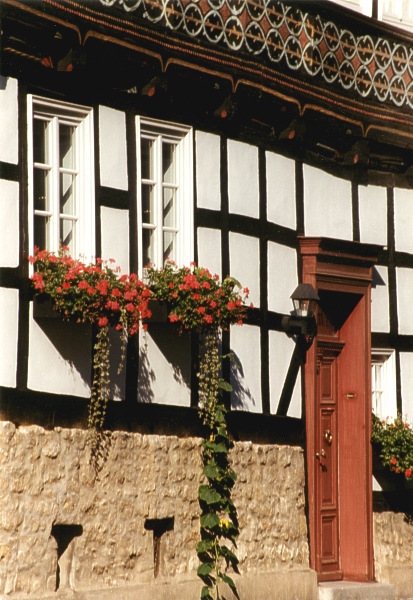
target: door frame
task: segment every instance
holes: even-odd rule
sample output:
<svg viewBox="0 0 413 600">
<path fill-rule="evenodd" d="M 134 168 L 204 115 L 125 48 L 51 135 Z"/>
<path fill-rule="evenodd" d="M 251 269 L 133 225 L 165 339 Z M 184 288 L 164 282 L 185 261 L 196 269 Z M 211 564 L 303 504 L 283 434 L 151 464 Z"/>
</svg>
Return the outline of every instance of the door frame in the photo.
<svg viewBox="0 0 413 600">
<path fill-rule="evenodd" d="M 357 326 L 363 330 L 356 332 L 361 341 L 365 362 L 360 361 L 363 382 L 360 395 L 358 417 L 362 425 L 358 434 L 357 443 L 362 450 L 358 467 L 358 486 L 360 518 L 365 519 L 365 529 L 363 533 L 363 555 L 359 560 L 360 564 L 354 569 L 351 563 L 349 544 L 345 542 L 345 533 L 340 526 L 340 537 L 339 544 L 343 565 L 350 564 L 349 568 L 340 568 L 344 579 L 364 581 L 374 580 L 373 544 L 372 485 L 371 428 L 371 370 L 370 366 L 371 344 L 371 285 L 374 266 L 383 247 L 375 245 L 321 237 L 299 237 L 302 266 L 302 283 L 310 283 L 317 290 L 347 294 L 356 294 L 363 299 L 362 308 L 358 310 Z M 316 415 L 317 355 L 317 337 L 307 352 L 304 375 L 307 483 L 309 514 L 310 567 L 316 571 L 320 561 L 317 553 L 319 529 L 317 513 L 317 471 L 316 454 L 319 450 L 319 441 L 316 437 L 318 429 Z M 338 486 L 345 473 L 343 468 L 338 476 Z M 328 580 L 329 576 L 319 573 L 319 580 Z M 338 382 L 339 395 L 344 393 L 344 387 Z M 342 514 L 341 505 L 340 490 L 338 512 Z"/>
</svg>

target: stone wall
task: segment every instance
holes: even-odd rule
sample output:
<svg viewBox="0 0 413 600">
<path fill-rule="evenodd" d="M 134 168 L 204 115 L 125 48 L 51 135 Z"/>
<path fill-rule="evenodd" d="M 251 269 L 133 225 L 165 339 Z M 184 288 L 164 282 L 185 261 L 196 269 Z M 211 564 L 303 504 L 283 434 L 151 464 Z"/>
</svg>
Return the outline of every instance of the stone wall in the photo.
<svg viewBox="0 0 413 600">
<path fill-rule="evenodd" d="M 392 583 L 395 587 L 395 597 L 401 599 L 413 599 L 413 523 L 410 517 L 401 512 L 387 512 L 374 513 L 374 546 L 376 579 L 381 582 Z"/>
<path fill-rule="evenodd" d="M 171 588 L 178 589 L 183 582 L 188 582 L 187 592 L 178 592 L 177 598 L 198 598 L 201 583 L 195 575 L 198 563 L 195 547 L 199 537 L 199 511 L 197 492 L 202 470 L 200 439 L 115 432 L 108 438 L 107 458 L 97 480 L 89 461 L 90 452 L 85 431 L 59 428 L 49 432 L 37 426 L 15 428 L 12 423 L 5 422 L 0 425 L 0 598 L 45 598 L 64 594 L 82 598 L 104 598 L 111 588 L 117 587 L 116 599 L 128 598 L 128 590 L 142 589 L 136 598 L 174 598 Z M 268 598 L 268 592 L 259 592 L 255 576 L 271 583 L 271 577 L 295 570 L 286 594 L 280 590 L 278 598 L 313 598 L 316 587 L 315 574 L 309 570 L 308 544 L 305 511 L 303 454 L 301 448 L 237 442 L 230 458 L 238 477 L 233 496 L 237 507 L 241 533 L 236 554 L 240 559 L 240 586 L 245 587 L 247 581 L 256 581 L 250 589 L 257 589 L 247 598 Z M 300 587 L 301 591 L 292 590 L 291 585 Z"/>
</svg>

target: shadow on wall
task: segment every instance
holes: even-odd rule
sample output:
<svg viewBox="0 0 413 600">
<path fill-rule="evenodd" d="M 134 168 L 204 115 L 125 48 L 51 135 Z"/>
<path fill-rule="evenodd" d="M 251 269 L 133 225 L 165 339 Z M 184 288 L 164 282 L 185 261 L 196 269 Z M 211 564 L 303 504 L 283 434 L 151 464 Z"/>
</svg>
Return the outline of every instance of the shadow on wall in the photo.
<svg viewBox="0 0 413 600">
<path fill-rule="evenodd" d="M 256 404 L 255 400 L 249 388 L 245 383 L 245 373 L 242 364 L 238 355 L 232 352 L 232 356 L 230 368 L 230 379 L 232 388 L 231 399 L 231 408 L 234 410 L 247 410 L 251 409 L 251 406 L 255 406 Z"/>
<path fill-rule="evenodd" d="M 172 325 L 165 326 L 164 324 L 151 323 L 140 347 L 139 356 L 139 368 L 138 372 L 139 392 L 138 398 L 140 402 L 150 403 L 155 401 L 155 395 L 161 399 L 163 395 L 167 395 L 177 389 L 176 384 L 180 387 L 190 389 L 191 383 L 191 338 L 190 333 L 185 331 L 179 334 L 176 327 Z"/>
<path fill-rule="evenodd" d="M 91 347 L 92 341 L 91 326 L 87 324 L 62 321 L 60 318 L 35 318 L 36 324 L 54 347 L 57 353 L 67 364 L 69 369 L 73 372 L 77 372 L 86 385 L 90 387 L 91 381 Z M 47 357 L 43 357 L 45 362 L 45 367 L 47 364 Z"/>
<path fill-rule="evenodd" d="M 376 267 L 373 267 L 372 274 L 372 288 L 375 288 L 379 286 L 386 286 L 385 282 L 378 271 Z"/>
</svg>

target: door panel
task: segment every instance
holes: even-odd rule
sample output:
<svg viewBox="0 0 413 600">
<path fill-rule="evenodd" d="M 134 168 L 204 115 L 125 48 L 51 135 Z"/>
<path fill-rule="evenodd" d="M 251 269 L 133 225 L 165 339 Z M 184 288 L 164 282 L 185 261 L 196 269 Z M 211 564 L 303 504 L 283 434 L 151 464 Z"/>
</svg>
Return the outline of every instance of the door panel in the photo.
<svg viewBox="0 0 413 600">
<path fill-rule="evenodd" d="M 319 579 L 341 579 L 339 543 L 339 520 L 338 483 L 337 470 L 338 466 L 337 439 L 337 357 L 342 348 L 341 344 L 330 343 L 324 344 L 321 339 L 317 345 L 317 352 L 319 357 L 316 381 L 317 392 L 316 397 L 316 441 L 316 466 L 315 473 L 316 477 L 317 535 L 317 570 L 319 574 Z"/>
</svg>

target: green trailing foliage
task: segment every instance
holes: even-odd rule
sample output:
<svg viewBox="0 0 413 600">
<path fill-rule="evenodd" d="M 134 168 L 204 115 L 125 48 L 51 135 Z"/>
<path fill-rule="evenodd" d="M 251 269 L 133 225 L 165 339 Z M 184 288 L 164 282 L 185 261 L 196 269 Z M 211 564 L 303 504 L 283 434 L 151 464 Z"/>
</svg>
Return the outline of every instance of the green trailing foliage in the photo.
<svg viewBox="0 0 413 600">
<path fill-rule="evenodd" d="M 224 600 L 220 590 L 221 584 L 227 584 L 238 599 L 238 594 L 235 583 L 228 573 L 229 568 L 238 573 L 238 558 L 230 547 L 235 547 L 239 531 L 236 508 L 232 500 L 232 490 L 237 477 L 230 465 L 229 454 L 233 444 L 228 433 L 226 418 L 227 413 L 219 390 L 230 391 L 230 385 L 220 378 L 220 358 L 218 350 L 219 339 L 217 332 L 210 332 L 205 339 L 205 351 L 201 359 L 200 370 L 201 374 L 209 366 L 209 378 L 213 372 L 216 380 L 205 387 L 205 393 L 200 394 L 201 402 L 200 415 L 208 429 L 209 434 L 205 437 L 202 448 L 203 472 L 207 482 L 199 486 L 199 502 L 201 510 L 200 524 L 201 540 L 196 547 L 200 563 L 197 575 L 205 582 L 201 592 L 201 599 L 210 600 Z"/>
</svg>

